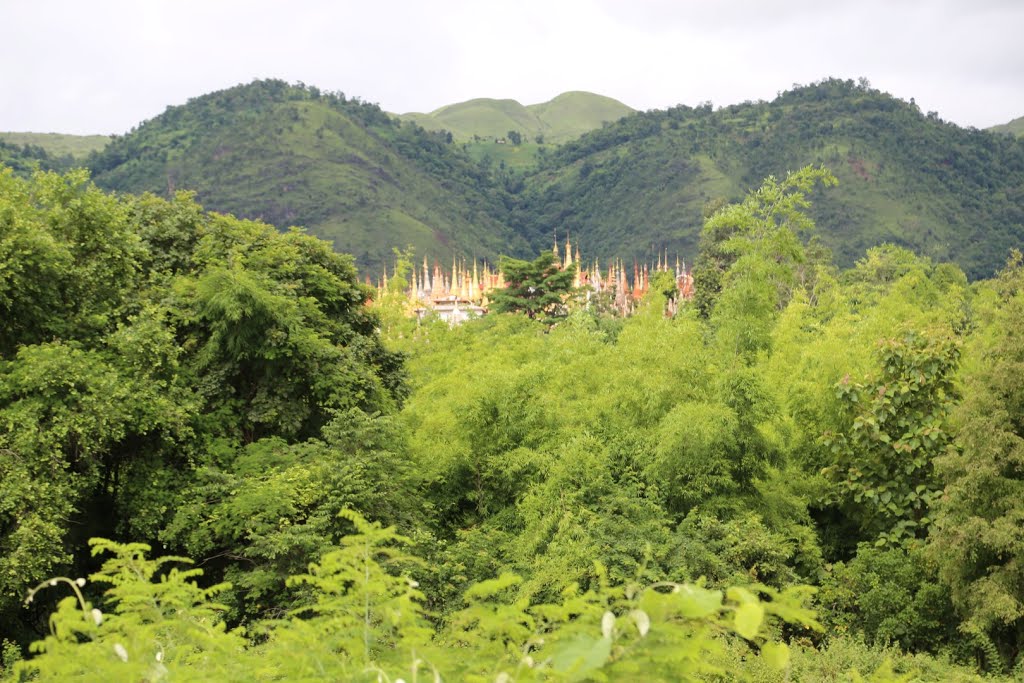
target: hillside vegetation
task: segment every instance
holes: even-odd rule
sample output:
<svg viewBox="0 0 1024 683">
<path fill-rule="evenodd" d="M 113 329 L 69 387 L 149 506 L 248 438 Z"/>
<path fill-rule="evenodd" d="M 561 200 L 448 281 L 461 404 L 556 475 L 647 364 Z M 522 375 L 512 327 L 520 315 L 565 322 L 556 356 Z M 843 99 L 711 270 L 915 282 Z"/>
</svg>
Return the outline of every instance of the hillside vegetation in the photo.
<svg viewBox="0 0 1024 683">
<path fill-rule="evenodd" d="M 724 202 L 737 200 L 764 178 L 815 163 L 829 167 L 840 181 L 837 191 L 818 197 L 813 214 L 821 227 L 821 239 L 842 266 L 850 266 L 871 246 L 891 242 L 938 261 L 954 260 L 974 279 L 992 275 L 1009 249 L 1024 242 L 1024 142 L 1009 136 L 958 127 L 862 83 L 831 79 L 783 93 L 771 102 L 749 102 L 715 110 L 710 104 L 631 114 L 556 147 L 523 137 L 520 143 L 460 142 L 454 136 L 393 119 L 375 106 L 309 87 L 265 80 L 204 96 L 168 111 L 113 142 L 88 159 L 98 185 L 113 190 L 170 195 L 176 189 L 193 189 L 206 208 L 269 221 L 282 229 L 297 223 L 356 257 L 361 267 L 378 273 L 394 247 L 413 246 L 416 253 L 430 258 L 516 256 L 550 246 L 553 233 L 578 237 L 585 258 L 654 260 L 664 249 L 692 263 L 703 219 Z M 534 115 L 569 119 L 577 100 L 595 101 L 592 95 L 569 93 L 533 110 L 508 100 L 478 100 L 444 109 L 471 122 L 485 110 L 502 136 Z"/>
<path fill-rule="evenodd" d="M 561 94 L 547 102 L 525 106 L 512 99 L 479 98 L 442 107 L 428 114 L 416 113 L 401 114 L 400 119 L 413 121 L 429 130 L 448 130 L 458 141 L 467 141 L 476 138 L 505 138 L 509 131 L 517 131 L 525 139 L 534 140 L 539 136 L 548 143 L 562 143 L 575 138 L 586 132 L 615 121 L 634 112 L 630 107 L 612 98 L 582 91 L 572 91 Z"/>
<path fill-rule="evenodd" d="M 702 226 L 698 300 L 669 308 L 674 278 L 658 272 L 632 317 L 620 318 L 594 298 L 553 296 L 573 271 L 549 271 L 550 251 L 535 261 L 547 274 L 529 295 L 530 263 L 512 266 L 503 309 L 453 329 L 437 319 L 409 319 L 398 277 L 372 306 L 350 258 L 310 235 L 204 211 L 186 191 L 169 198 L 103 193 L 80 170 L 21 178 L 0 170 L 0 681 L 205 681 L 732 682 L 1005 683 L 1024 674 L 1024 475 L 1024 257 L 1013 251 L 997 278 L 969 285 L 962 270 L 891 245 L 871 249 L 845 270 L 814 245 L 808 198 L 837 191 L 829 171 L 808 166 L 716 210 Z"/>
<path fill-rule="evenodd" d="M 781 94 L 772 102 L 745 103 L 715 110 L 709 105 L 639 113 L 587 134 L 546 156 L 542 169 L 526 179 L 515 226 L 539 248 L 549 244 L 553 227 L 577 235 L 590 253 L 604 257 L 618 255 L 653 257 L 659 248 L 694 255 L 705 209 L 737 198 L 767 175 L 784 176 L 788 171 L 810 163 L 827 165 L 840 180 L 838 190 L 820 198 L 814 212 L 825 244 L 834 250 L 838 263 L 849 266 L 870 246 L 890 241 L 936 259 L 957 261 L 972 278 L 989 276 L 998 268 L 1008 249 L 1024 242 L 1024 143 L 1012 138 L 944 123 L 934 113 L 922 114 L 917 107 L 852 81 L 828 80 Z"/>
<path fill-rule="evenodd" d="M 214 210 L 267 221 L 282 228 L 298 224 L 332 243 L 337 250 L 354 254 L 363 267 L 377 268 L 390 257 L 392 248 L 412 245 L 417 252 L 448 260 L 454 253 L 493 258 L 502 252 L 522 252 L 526 243 L 509 228 L 503 191 L 487 172 L 439 135 L 390 118 L 374 105 L 278 81 L 261 81 L 197 98 L 184 105 L 172 108 L 117 139 L 87 160 L 98 186 L 135 193 L 146 191 L 168 196 L 178 189 L 196 190 L 199 202 Z"/>
<path fill-rule="evenodd" d="M 986 130 L 997 133 L 1007 133 L 1019 137 L 1024 135 L 1024 117 L 1019 117 L 1005 124 L 996 125 L 989 128 Z"/>
<path fill-rule="evenodd" d="M 100 151 L 110 140 L 109 136 L 101 135 L 76 135 L 56 133 L 8 132 L 0 132 L 0 140 L 9 144 L 34 146 L 45 150 L 50 156 L 57 157 L 69 156 L 77 160 L 85 159 L 90 153 Z"/>
<path fill-rule="evenodd" d="M 36 170 L 66 170 L 74 164 L 74 160 L 71 156 L 57 157 L 51 156 L 47 151 L 40 147 L 31 145 L 18 145 L 0 140 L 0 163 L 12 169 L 14 173 L 24 178 L 28 177 Z"/>
</svg>

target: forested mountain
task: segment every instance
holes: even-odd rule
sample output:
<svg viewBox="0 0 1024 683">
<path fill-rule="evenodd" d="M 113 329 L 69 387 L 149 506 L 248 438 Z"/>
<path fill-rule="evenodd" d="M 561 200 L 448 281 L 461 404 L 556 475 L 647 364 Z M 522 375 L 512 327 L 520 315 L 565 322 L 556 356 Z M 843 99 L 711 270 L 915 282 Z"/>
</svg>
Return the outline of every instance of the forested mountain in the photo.
<svg viewBox="0 0 1024 683">
<path fill-rule="evenodd" d="M 823 163 L 839 177 L 839 188 L 816 201 L 814 214 L 825 242 L 842 265 L 850 265 L 870 246 L 889 241 L 937 259 L 957 261 L 973 278 L 992 275 L 1009 249 L 1024 242 L 1024 142 L 943 122 L 934 113 L 922 114 L 917 107 L 852 81 L 829 80 L 783 93 L 772 102 L 745 103 L 713 110 L 710 104 L 639 113 L 585 135 L 546 156 L 542 170 L 527 178 L 516 226 L 538 248 L 550 243 L 552 228 L 571 231 L 596 255 L 641 255 L 650 259 L 659 247 L 694 255 L 705 208 L 737 197 L 769 175 L 781 176 L 808 163 Z"/>
<path fill-rule="evenodd" d="M 362 267 L 376 267 L 391 255 L 392 248 L 412 245 L 417 252 L 447 259 L 454 253 L 493 257 L 502 252 L 522 252 L 526 243 L 508 227 L 505 193 L 491 176 L 439 135 L 391 118 L 374 105 L 311 87 L 289 85 L 280 81 L 259 81 L 197 98 L 171 109 L 117 139 L 87 161 L 98 185 L 109 189 L 170 195 L 177 189 L 193 189 L 204 206 L 222 212 L 265 220 L 281 228 L 297 224 L 332 242 L 337 250 L 355 255 Z"/>
<path fill-rule="evenodd" d="M 539 136 L 548 143 L 562 143 L 633 113 L 633 109 L 615 99 L 587 92 L 575 91 L 560 94 L 548 102 L 525 106 L 514 100 L 481 98 L 444 106 L 428 114 L 410 113 L 400 115 L 400 119 L 413 121 L 429 130 L 448 130 L 457 140 L 464 141 L 474 138 L 505 138 L 509 131 L 515 131 L 525 139 L 534 140 Z"/>
<path fill-rule="evenodd" d="M 453 254 L 483 257 L 549 247 L 553 233 L 578 236 L 585 256 L 652 259 L 663 248 L 692 261 L 704 215 L 725 201 L 736 200 L 766 177 L 818 162 L 830 167 L 841 183 L 836 191 L 817 198 L 814 211 L 824 241 L 841 265 L 851 265 L 868 247 L 889 241 L 939 260 L 955 260 L 973 278 L 989 276 L 998 268 L 1008 248 L 1024 241 L 1024 142 L 1008 136 L 959 127 L 863 84 L 832 79 L 786 92 L 771 102 L 744 103 L 715 110 L 710 104 L 631 114 L 557 147 L 528 142 L 479 148 L 389 117 L 376 106 L 308 87 L 263 80 L 201 97 L 168 111 L 113 142 L 88 160 L 98 184 L 110 189 L 166 195 L 176 189 L 195 189 L 206 208 L 269 221 L 281 228 L 298 223 L 356 257 L 361 267 L 377 272 L 394 248 L 412 244 L 416 253 L 446 260 Z M 604 101 L 588 94 L 570 93 L 529 109 L 508 100 L 476 100 L 440 110 L 452 125 L 490 125 L 501 134 L 535 120 L 572 121 L 579 103 Z"/>
</svg>

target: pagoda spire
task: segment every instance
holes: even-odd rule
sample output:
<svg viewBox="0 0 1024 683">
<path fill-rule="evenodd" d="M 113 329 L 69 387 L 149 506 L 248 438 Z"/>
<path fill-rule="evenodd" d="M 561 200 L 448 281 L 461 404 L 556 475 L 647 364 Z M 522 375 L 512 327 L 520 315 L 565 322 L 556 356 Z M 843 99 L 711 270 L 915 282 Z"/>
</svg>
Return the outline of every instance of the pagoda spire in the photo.
<svg viewBox="0 0 1024 683">
<path fill-rule="evenodd" d="M 450 283 L 449 294 L 458 296 L 459 292 L 459 283 L 457 259 L 454 255 L 453 260 L 452 273 Z"/>
</svg>

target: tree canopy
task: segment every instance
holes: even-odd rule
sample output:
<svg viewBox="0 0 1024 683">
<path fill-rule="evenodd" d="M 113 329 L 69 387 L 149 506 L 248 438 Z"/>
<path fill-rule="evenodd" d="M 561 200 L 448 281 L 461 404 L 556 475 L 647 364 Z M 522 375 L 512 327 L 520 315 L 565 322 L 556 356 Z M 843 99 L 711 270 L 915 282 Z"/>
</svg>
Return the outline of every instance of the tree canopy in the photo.
<svg viewBox="0 0 1024 683">
<path fill-rule="evenodd" d="M 370 305 L 350 258 L 310 235 L 204 211 L 192 196 L 106 195 L 79 172 L 0 179 L 0 680 L 514 680 L 1010 681 L 1021 672 L 1020 488 L 1022 267 L 1017 253 L 997 279 L 970 284 L 962 270 L 893 245 L 873 246 L 851 269 L 839 270 L 815 241 L 806 199 L 829 174 L 813 167 L 765 184 L 742 202 L 708 212 L 706 255 L 722 277 L 706 314 L 695 302 L 668 307 L 669 283 L 654 281 L 632 315 L 622 318 L 572 293 L 573 268 L 558 269 L 553 254 L 505 265 L 509 288 L 489 314 L 456 327 L 398 316 L 399 296 Z"/>
</svg>

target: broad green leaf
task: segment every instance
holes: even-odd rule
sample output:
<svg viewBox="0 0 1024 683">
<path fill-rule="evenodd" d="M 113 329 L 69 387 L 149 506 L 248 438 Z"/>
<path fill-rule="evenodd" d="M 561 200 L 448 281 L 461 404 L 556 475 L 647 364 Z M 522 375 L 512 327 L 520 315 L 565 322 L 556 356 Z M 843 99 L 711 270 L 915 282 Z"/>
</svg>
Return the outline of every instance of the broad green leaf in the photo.
<svg viewBox="0 0 1024 683">
<path fill-rule="evenodd" d="M 737 609 L 735 615 L 735 629 L 738 634 L 749 640 L 755 638 L 758 632 L 764 617 L 764 609 L 760 604 L 751 602 L 742 604 Z"/>
<path fill-rule="evenodd" d="M 693 586 L 685 585 L 680 588 L 678 593 L 673 594 L 678 611 L 682 616 L 695 619 L 708 617 L 721 609 L 723 597 L 721 591 L 713 591 Z"/>
<path fill-rule="evenodd" d="M 553 670 L 567 675 L 566 680 L 573 681 L 585 679 L 588 673 L 602 667 L 610 656 L 612 642 L 610 638 L 594 638 L 590 636 L 582 635 L 571 641 L 564 647 L 552 656 L 551 665 Z"/>
</svg>

